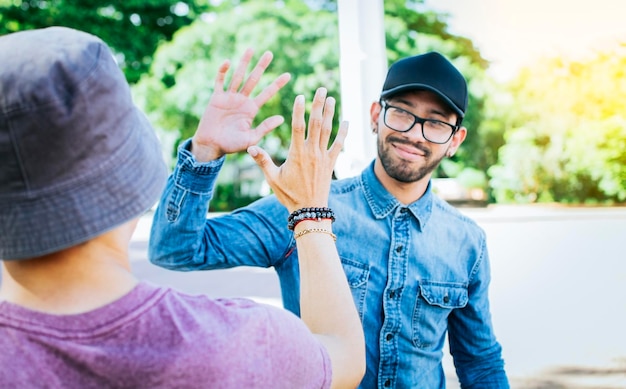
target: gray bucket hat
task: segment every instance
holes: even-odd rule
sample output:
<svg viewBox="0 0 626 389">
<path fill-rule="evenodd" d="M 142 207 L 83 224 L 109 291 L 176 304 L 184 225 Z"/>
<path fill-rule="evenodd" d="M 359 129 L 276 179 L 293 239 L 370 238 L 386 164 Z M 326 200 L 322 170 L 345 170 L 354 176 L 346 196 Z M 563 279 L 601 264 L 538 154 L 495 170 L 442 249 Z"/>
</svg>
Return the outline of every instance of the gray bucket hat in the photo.
<svg viewBox="0 0 626 389">
<path fill-rule="evenodd" d="M 128 84 L 106 44 L 93 35 L 64 27 L 53 27 L 19 32 L 0 37 L 0 162 L 0 259 L 13 260 L 35 257 L 54 252 L 82 243 L 140 215 L 155 204 L 165 184 L 167 172 L 159 142 L 145 115 L 133 104 Z"/>
</svg>

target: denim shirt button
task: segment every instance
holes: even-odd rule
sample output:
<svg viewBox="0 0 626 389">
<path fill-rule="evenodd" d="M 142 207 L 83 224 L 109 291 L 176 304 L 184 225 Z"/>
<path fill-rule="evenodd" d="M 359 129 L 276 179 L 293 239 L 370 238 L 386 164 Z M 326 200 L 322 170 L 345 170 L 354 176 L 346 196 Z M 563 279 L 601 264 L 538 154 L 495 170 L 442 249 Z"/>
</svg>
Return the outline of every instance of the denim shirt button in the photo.
<svg viewBox="0 0 626 389">
<path fill-rule="evenodd" d="M 409 210 L 406 208 L 401 208 L 400 211 L 400 213 L 405 213 Z"/>
<path fill-rule="evenodd" d="M 447 295 L 443 297 L 443 301 L 444 303 L 448 303 L 450 301 L 450 297 Z"/>
<path fill-rule="evenodd" d="M 389 298 L 392 299 L 395 297 L 395 291 L 393 290 L 392 289 L 389 293 Z"/>
<path fill-rule="evenodd" d="M 388 379 L 384 382 L 384 386 L 386 387 L 390 387 L 391 385 L 391 381 L 392 380 Z"/>
<path fill-rule="evenodd" d="M 386 338 L 387 341 L 391 341 L 393 339 L 393 335 L 392 333 L 388 333 L 385 338 Z"/>
<path fill-rule="evenodd" d="M 396 252 L 399 253 L 402 251 L 403 247 L 403 245 L 398 245 L 396 248 Z"/>
</svg>

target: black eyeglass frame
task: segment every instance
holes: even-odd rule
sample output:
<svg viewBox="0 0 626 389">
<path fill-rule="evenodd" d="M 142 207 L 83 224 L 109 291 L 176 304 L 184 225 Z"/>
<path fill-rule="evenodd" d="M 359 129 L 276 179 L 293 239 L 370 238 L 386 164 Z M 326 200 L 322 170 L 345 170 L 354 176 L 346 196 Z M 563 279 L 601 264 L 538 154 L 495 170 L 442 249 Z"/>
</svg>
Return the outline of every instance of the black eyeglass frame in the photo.
<svg viewBox="0 0 626 389">
<path fill-rule="evenodd" d="M 382 108 L 383 112 L 383 121 L 386 126 L 394 131 L 403 133 L 411 130 L 415 125 L 419 123 L 421 128 L 422 136 L 428 141 L 435 144 L 444 144 L 448 142 L 454 135 L 458 131 L 460 127 L 459 125 L 454 125 L 440 120 L 434 119 L 430 119 L 422 118 L 404 109 L 390 104 L 386 101 L 382 99 L 378 101 Z M 413 124 L 407 129 L 403 131 L 398 130 L 388 125 L 386 115 L 388 106 L 389 107 L 399 110 L 408 114 L 414 118 Z M 424 125 L 425 122 L 432 122 L 449 126 L 452 130 L 449 137 L 445 141 L 439 142 L 433 141 L 425 136 Z"/>
</svg>

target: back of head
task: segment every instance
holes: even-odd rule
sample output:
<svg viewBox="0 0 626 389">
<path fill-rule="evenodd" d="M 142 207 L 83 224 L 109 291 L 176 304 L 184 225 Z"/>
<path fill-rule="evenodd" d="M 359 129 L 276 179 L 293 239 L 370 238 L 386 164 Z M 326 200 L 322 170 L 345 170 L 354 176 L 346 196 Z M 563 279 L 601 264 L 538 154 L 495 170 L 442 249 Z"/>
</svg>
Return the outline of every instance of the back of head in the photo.
<svg viewBox="0 0 626 389">
<path fill-rule="evenodd" d="M 0 208 L 0 259 L 13 260 L 35 257 L 55 252 L 82 243 L 140 215 L 155 203 L 162 190 L 167 174 L 159 142 L 145 116 L 132 102 L 129 86 L 106 44 L 93 35 L 63 27 L 18 32 L 0 37 L 0 53 L 3 59 L 0 68 Z"/>
</svg>

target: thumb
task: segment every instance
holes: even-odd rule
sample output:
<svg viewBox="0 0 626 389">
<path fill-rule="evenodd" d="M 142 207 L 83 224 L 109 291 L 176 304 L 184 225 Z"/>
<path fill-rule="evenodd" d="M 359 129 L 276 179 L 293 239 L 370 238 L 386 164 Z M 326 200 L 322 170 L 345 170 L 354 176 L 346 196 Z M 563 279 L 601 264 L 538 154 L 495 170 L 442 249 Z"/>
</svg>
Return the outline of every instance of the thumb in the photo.
<svg viewBox="0 0 626 389">
<path fill-rule="evenodd" d="M 261 169 L 266 177 L 270 174 L 277 168 L 276 166 L 267 152 L 261 148 L 257 146 L 253 145 L 248 147 L 247 152 L 254 160 Z"/>
</svg>

